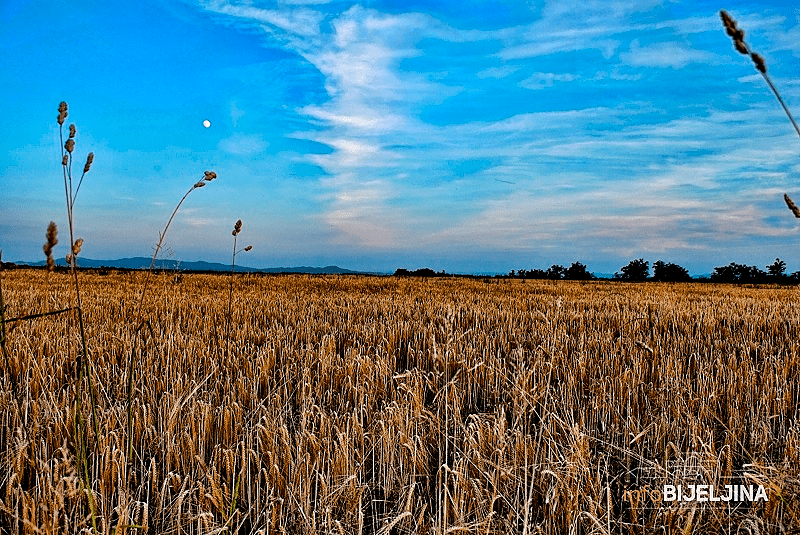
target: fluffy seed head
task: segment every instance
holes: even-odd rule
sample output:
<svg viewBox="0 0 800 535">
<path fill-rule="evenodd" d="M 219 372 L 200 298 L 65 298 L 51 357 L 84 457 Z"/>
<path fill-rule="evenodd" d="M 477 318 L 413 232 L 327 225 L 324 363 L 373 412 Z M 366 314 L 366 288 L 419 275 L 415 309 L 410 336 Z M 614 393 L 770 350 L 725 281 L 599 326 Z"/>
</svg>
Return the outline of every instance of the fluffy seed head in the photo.
<svg viewBox="0 0 800 535">
<path fill-rule="evenodd" d="M 726 33 L 733 38 L 733 40 L 744 40 L 744 31 L 739 29 L 736 22 L 725 10 L 720 10 L 720 16 L 726 29 Z"/>
<path fill-rule="evenodd" d="M 249 245 L 244 248 L 245 253 L 246 252 L 247 252 L 251 250 L 252 250 L 253 246 L 251 245 Z"/>
<path fill-rule="evenodd" d="M 65 257 L 66 262 L 69 266 L 70 265 L 72 264 L 73 256 L 71 253 L 68 253 Z"/>
<path fill-rule="evenodd" d="M 72 254 L 76 256 L 80 253 L 84 241 L 82 238 L 78 238 L 73 245 L 72 250 Z"/>
<path fill-rule="evenodd" d="M 732 38 L 735 47 L 738 52 L 745 55 L 749 54 L 749 51 L 744 43 L 744 38 L 745 34 L 744 31 L 737 27 L 736 21 L 725 11 L 721 9 L 720 16 L 725 27 L 726 33 Z"/>
<path fill-rule="evenodd" d="M 62 158 L 62 165 L 65 166 L 68 164 L 69 156 L 66 154 L 64 154 Z"/>
<path fill-rule="evenodd" d="M 59 125 L 62 126 L 68 114 L 68 106 L 66 102 L 62 101 L 60 104 L 58 109 L 59 113 L 57 120 Z"/>
<path fill-rule="evenodd" d="M 215 172 L 211 171 L 205 171 L 204 174 L 204 180 L 207 181 L 211 181 L 216 178 L 217 178 L 217 174 Z"/>
<path fill-rule="evenodd" d="M 232 233 L 233 236 L 237 236 L 241 231 L 242 227 L 242 223 L 243 224 L 241 219 L 239 219 L 235 224 L 234 229 Z"/>
<path fill-rule="evenodd" d="M 758 71 L 762 73 L 762 74 L 766 74 L 767 70 L 762 56 L 754 52 L 751 55 L 752 60 Z"/>
<path fill-rule="evenodd" d="M 82 172 L 86 173 L 89 171 L 91 166 L 93 162 L 94 157 L 93 152 L 90 152 L 87 156 L 86 165 L 85 163 L 84 171 Z"/>
<path fill-rule="evenodd" d="M 784 193 L 784 199 L 788 207 L 792 212 L 795 216 L 796 218 L 800 218 L 800 210 L 793 202 L 786 193 L 785 195 Z"/>
<path fill-rule="evenodd" d="M 76 134 L 76 128 L 75 124 L 70 124 L 69 127 L 69 138 L 74 138 Z"/>
<path fill-rule="evenodd" d="M 57 234 L 57 227 L 55 223 L 51 221 L 48 226 L 46 234 L 46 242 L 43 247 L 43 250 L 46 256 L 47 269 L 52 272 L 55 266 L 52 254 L 53 247 L 58 243 Z"/>
<path fill-rule="evenodd" d="M 747 55 L 748 54 L 748 50 L 746 46 L 742 40 L 734 40 L 734 44 L 737 51 L 743 55 Z"/>
<path fill-rule="evenodd" d="M 53 247 L 58 244 L 57 233 L 57 226 L 55 222 L 51 221 L 48 226 L 46 234 L 47 243 L 45 245 L 45 252 L 49 254 Z"/>
<path fill-rule="evenodd" d="M 200 188 L 205 186 L 205 182 L 201 180 L 202 181 L 199 181 L 192 187 L 196 188 Z"/>
<path fill-rule="evenodd" d="M 65 148 L 68 153 L 72 153 L 74 149 L 75 144 L 74 140 L 70 138 L 70 139 L 67 140 L 65 144 Z"/>
</svg>

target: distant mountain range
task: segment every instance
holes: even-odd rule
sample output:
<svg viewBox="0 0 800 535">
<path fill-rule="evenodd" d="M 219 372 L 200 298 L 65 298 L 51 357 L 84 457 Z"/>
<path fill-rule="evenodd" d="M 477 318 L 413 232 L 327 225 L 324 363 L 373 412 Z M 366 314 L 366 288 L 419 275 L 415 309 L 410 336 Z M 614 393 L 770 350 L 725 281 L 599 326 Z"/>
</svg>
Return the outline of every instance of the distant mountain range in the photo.
<svg viewBox="0 0 800 535">
<path fill-rule="evenodd" d="M 297 267 L 254 268 L 236 265 L 235 272 L 287 273 L 322 274 L 363 274 L 364 272 L 350 270 L 336 266 L 316 267 L 303 266 Z M 97 260 L 86 258 L 79 258 L 78 266 L 86 268 L 98 268 L 102 267 L 122 269 L 149 269 L 152 259 L 144 257 L 135 257 L 110 260 Z M 201 261 L 187 262 L 175 260 L 157 260 L 155 265 L 156 269 L 163 269 L 183 271 L 231 271 L 231 265 Z M 39 266 L 46 265 L 44 260 L 37 262 L 14 262 L 18 265 Z M 63 258 L 55 261 L 58 266 L 67 266 Z"/>
</svg>

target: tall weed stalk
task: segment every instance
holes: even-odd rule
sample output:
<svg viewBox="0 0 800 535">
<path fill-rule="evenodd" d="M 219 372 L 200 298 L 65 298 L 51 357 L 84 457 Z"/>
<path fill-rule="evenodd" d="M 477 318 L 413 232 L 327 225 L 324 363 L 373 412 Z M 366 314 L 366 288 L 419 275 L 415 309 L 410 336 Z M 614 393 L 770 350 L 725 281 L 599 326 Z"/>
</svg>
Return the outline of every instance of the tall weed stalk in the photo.
<svg viewBox="0 0 800 535">
<path fill-rule="evenodd" d="M 232 320 L 232 303 L 233 279 L 235 268 L 235 260 L 238 253 L 252 251 L 252 245 L 249 245 L 238 251 L 236 251 L 238 234 L 241 232 L 243 223 L 240 218 L 235 224 L 232 233 L 233 238 L 234 236 L 231 271 L 229 285 L 229 296 L 226 320 L 226 355 L 229 355 L 230 337 L 230 331 Z"/>
<path fill-rule="evenodd" d="M 156 261 L 171 223 L 185 200 L 194 190 L 204 187 L 207 183 L 217 178 L 216 172 L 206 170 L 203 177 L 190 187 L 180 200 L 172 212 L 164 229 L 159 235 L 159 240 L 155 248 L 139 297 L 135 318 L 136 330 L 134 336 L 134 342 L 129 359 L 127 363 L 126 380 L 127 415 L 127 426 L 128 446 L 127 451 L 128 459 L 131 459 L 133 452 L 133 380 L 134 358 L 136 353 L 139 334 L 146 326 L 153 336 L 152 328 L 148 320 L 144 319 L 144 303 L 151 278 L 155 268 Z"/>
<path fill-rule="evenodd" d="M 75 239 L 74 218 L 74 205 L 84 178 L 89 171 L 95 157 L 91 151 L 88 155 L 80 179 L 74 184 L 72 168 L 75 144 L 76 128 L 74 124 L 68 126 L 68 139 L 64 141 L 64 122 L 68 115 L 68 106 L 66 102 L 60 102 L 57 118 L 62 157 L 62 167 L 68 220 L 70 252 L 66 256 L 74 288 L 74 309 L 78 324 L 81 345 L 76 365 L 78 376 L 76 387 L 76 435 L 81 477 L 88 497 L 94 531 L 97 532 L 96 508 L 91 490 L 91 483 L 88 464 L 89 434 L 83 415 L 82 398 L 82 388 L 85 377 L 90 400 L 95 442 L 100 435 L 97 414 L 97 406 L 92 377 L 91 363 L 86 342 L 86 333 L 83 318 L 81 291 L 77 271 L 77 258 L 85 241 L 81 238 Z M 48 243 L 50 243 L 50 229 L 48 229 Z"/>
<path fill-rule="evenodd" d="M 750 57 L 756 69 L 762 76 L 778 101 L 797 134 L 800 136 L 800 128 L 767 72 L 767 68 L 763 57 L 759 54 L 751 50 L 744 40 L 745 31 L 738 27 L 737 22 L 724 10 L 720 10 L 720 16 L 727 34 L 731 37 L 735 48 L 739 53 Z M 788 207 L 792 212 L 796 218 L 800 218 L 800 210 L 791 199 L 788 194 L 784 194 L 784 200 Z"/>
</svg>

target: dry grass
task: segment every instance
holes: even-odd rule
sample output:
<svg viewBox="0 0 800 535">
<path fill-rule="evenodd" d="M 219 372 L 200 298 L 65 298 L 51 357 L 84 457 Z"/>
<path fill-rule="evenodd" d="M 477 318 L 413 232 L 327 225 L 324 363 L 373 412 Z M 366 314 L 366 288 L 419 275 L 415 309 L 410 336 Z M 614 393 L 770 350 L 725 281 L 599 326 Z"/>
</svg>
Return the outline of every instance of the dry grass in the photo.
<svg viewBox="0 0 800 535">
<path fill-rule="evenodd" d="M 100 533 L 297 533 L 656 533 L 746 532 L 776 533 L 800 526 L 799 337 L 800 322 L 794 289 L 700 285 L 541 282 L 291 276 L 271 277 L 239 276 L 229 353 L 219 354 L 213 326 L 226 322 L 229 278 L 187 274 L 180 285 L 167 275 L 153 277 L 154 298 L 144 304 L 156 335 L 144 351 L 135 341 L 138 274 L 81 275 L 86 339 L 93 363 L 100 431 L 88 465 Z M 81 494 L 73 425 L 71 347 L 78 343 L 73 316 L 21 323 L 5 343 L 11 369 L 0 382 L 3 425 L 0 429 L 0 529 L 4 533 L 76 533 L 91 527 L 86 494 Z M 669 464 L 691 452 L 703 454 L 707 483 L 738 475 L 765 485 L 770 499 L 731 507 L 709 503 L 656 504 L 624 494 L 647 484 L 682 481 Z M 4 298 L 13 316 L 69 307 L 70 278 L 54 272 L 17 270 L 4 272 Z M 125 366 L 136 346 L 133 455 L 127 454 Z M 18 377 L 19 397 L 13 396 L 11 377 Z"/>
</svg>

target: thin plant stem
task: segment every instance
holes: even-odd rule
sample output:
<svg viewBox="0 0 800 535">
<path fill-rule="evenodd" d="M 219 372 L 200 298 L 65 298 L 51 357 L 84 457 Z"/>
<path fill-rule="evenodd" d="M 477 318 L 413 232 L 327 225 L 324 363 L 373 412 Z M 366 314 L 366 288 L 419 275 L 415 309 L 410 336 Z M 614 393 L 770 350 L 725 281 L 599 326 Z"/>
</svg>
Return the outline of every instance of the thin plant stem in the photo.
<svg viewBox="0 0 800 535">
<path fill-rule="evenodd" d="M 128 444 L 127 453 L 128 459 L 132 459 L 133 451 L 133 361 L 135 356 L 139 333 L 144 324 L 142 319 L 143 315 L 143 305 L 158 254 L 160 251 L 168 229 L 182 204 L 191 192 L 198 186 L 195 183 L 183 196 L 173 211 L 164 229 L 159 236 L 159 240 L 155 248 L 150 265 L 147 271 L 141 292 L 139 298 L 135 323 L 137 326 L 130 358 L 127 363 L 126 382 L 127 422 L 127 430 Z"/>
<path fill-rule="evenodd" d="M 229 299 L 226 320 L 226 355 L 229 355 L 230 349 L 230 331 L 232 320 L 232 301 L 233 281 L 235 266 L 236 247 L 238 235 L 235 231 L 234 236 L 232 259 L 232 263 L 229 284 Z"/>
<path fill-rule="evenodd" d="M 63 121 L 60 121 L 59 129 L 62 157 L 62 164 L 70 239 L 70 252 L 68 257 L 75 291 L 75 309 L 78 322 L 81 341 L 81 347 L 78 359 L 78 378 L 76 392 L 76 407 L 81 444 L 80 455 L 83 472 L 85 489 L 88 495 L 91 515 L 94 531 L 97 532 L 97 526 L 94 503 L 88 471 L 88 433 L 83 418 L 81 385 L 85 376 L 87 378 L 95 440 L 100 436 L 97 416 L 96 401 L 91 374 L 91 369 L 87 347 L 85 327 L 83 320 L 80 286 L 77 273 L 77 252 L 75 248 L 73 211 L 74 205 L 74 195 L 72 185 L 72 150 L 67 151 L 63 139 Z"/>
<path fill-rule="evenodd" d="M 145 298 L 154 269 L 156 261 L 171 223 L 185 200 L 192 191 L 205 186 L 205 181 L 210 181 L 217 177 L 215 172 L 205 171 L 205 177 L 193 185 L 183 196 L 173 211 L 164 229 L 159 236 L 159 240 L 155 248 L 139 297 L 135 319 L 136 328 L 133 345 L 129 359 L 127 363 L 126 380 L 127 415 L 127 424 L 128 446 L 127 450 L 128 460 L 133 456 L 133 419 L 132 408 L 133 386 L 133 361 L 136 351 L 139 333 L 145 325 L 149 328 L 152 336 L 152 328 L 148 322 L 143 320 L 144 313 L 143 308 Z"/>
<path fill-rule="evenodd" d="M 196 183 L 185 193 L 173 211 L 164 229 L 159 235 L 159 240 L 154 251 L 139 298 L 137 309 L 136 323 L 139 324 L 142 318 L 143 312 L 143 307 L 144 299 L 148 289 L 150 279 L 154 269 L 156 260 L 161 248 L 167 232 L 174 218 L 182 204 L 191 192 L 195 190 L 198 187 Z"/>
<path fill-rule="evenodd" d="M 27 315 L 14 318 L 10 318 L 4 319 L 5 323 L 10 323 L 19 321 L 35 319 L 48 316 L 61 314 L 67 312 L 71 311 L 76 310 L 76 307 L 69 307 L 69 308 L 53 311 L 42 313 Z M 0 296 L 0 303 L 2 298 L 2 294 Z M 0 295 L 2 291 L 0 287 Z"/>
<path fill-rule="evenodd" d="M 761 74 L 777 99 L 798 135 L 800 137 L 800 127 L 797 123 L 786 104 L 766 72 L 762 72 Z"/>
<path fill-rule="evenodd" d="M 232 297 L 234 277 L 235 267 L 235 261 L 236 255 L 242 252 L 249 252 L 252 248 L 251 244 L 239 251 L 236 251 L 238 235 L 241 231 L 242 227 L 242 221 L 240 218 L 235 224 L 232 234 L 234 238 L 232 254 L 232 260 L 229 284 L 229 296 L 228 307 L 226 317 L 226 331 L 225 335 L 226 339 L 226 355 L 229 355 L 230 349 L 230 330 L 232 322 Z"/>
</svg>

